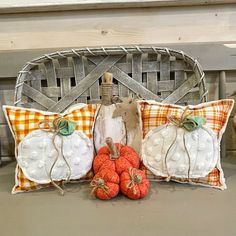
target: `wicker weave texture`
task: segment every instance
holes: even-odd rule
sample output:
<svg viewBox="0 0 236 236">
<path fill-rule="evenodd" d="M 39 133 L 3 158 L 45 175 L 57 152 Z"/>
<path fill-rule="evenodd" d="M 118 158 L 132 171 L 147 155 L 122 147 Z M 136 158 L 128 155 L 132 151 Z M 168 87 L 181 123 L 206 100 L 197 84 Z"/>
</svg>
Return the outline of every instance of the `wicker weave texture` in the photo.
<svg viewBox="0 0 236 236">
<path fill-rule="evenodd" d="M 204 74 L 201 67 L 197 61 L 183 52 L 165 48 L 161 48 L 154 46 L 118 46 L 120 47 L 81 48 L 47 54 L 28 62 L 19 73 L 17 80 L 15 92 L 15 105 L 18 106 L 30 107 L 59 112 L 64 110 L 73 103 L 81 102 L 88 103 L 100 103 L 101 99 L 101 85 L 102 77 L 105 72 L 109 72 L 113 74 L 114 78 L 114 83 L 113 94 L 121 97 L 132 96 L 139 96 L 146 99 L 151 99 L 167 103 L 190 104 L 194 104 L 207 101 L 207 91 L 205 85 Z"/>
</svg>

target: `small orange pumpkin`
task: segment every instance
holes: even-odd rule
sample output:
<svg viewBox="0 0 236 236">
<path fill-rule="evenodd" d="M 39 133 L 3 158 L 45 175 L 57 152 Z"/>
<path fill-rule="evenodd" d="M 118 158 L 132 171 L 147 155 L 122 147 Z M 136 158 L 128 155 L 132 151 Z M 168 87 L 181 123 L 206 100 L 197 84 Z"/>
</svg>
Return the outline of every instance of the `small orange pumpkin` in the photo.
<svg viewBox="0 0 236 236">
<path fill-rule="evenodd" d="M 140 199 L 144 197 L 148 194 L 148 191 L 150 184 L 144 172 L 144 171 L 134 168 L 130 168 L 130 169 L 123 172 L 122 173 L 120 177 L 120 188 L 121 192 L 129 198 L 132 199 Z"/>
<path fill-rule="evenodd" d="M 94 172 L 97 173 L 101 170 L 104 169 L 111 169 L 117 172 L 118 176 L 119 175 L 124 171 L 129 169 L 130 167 L 139 168 L 140 163 L 140 159 L 139 156 L 132 147 L 121 145 L 123 144 L 114 144 L 112 138 L 108 137 L 106 141 L 107 146 L 102 147 L 98 152 L 98 153 L 94 160 L 93 165 Z"/>
<path fill-rule="evenodd" d="M 113 198 L 118 195 L 119 191 L 119 182 L 120 180 L 118 175 L 115 171 L 107 169 L 104 169 L 102 170 L 96 174 L 91 182 L 91 186 L 93 187 L 92 193 L 98 198 L 103 200 L 107 200 Z"/>
</svg>

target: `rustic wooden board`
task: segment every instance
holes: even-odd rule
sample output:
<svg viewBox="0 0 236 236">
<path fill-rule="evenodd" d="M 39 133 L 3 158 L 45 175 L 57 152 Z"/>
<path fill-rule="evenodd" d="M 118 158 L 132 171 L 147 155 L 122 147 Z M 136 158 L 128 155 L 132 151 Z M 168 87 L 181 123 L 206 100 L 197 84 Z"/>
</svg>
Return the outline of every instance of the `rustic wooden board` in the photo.
<svg viewBox="0 0 236 236">
<path fill-rule="evenodd" d="M 236 132 L 233 121 L 232 116 L 229 121 L 229 123 L 226 130 L 226 136 L 225 134 L 226 140 L 226 149 L 231 151 L 234 150 L 236 151 Z"/>
<path fill-rule="evenodd" d="M 123 67 L 123 69 L 127 69 L 128 70 L 129 68 L 130 72 L 127 71 L 126 73 L 131 73 L 132 69 L 132 57 L 129 55 L 125 56 L 127 57 L 123 57 L 119 62 L 121 63 L 117 63 L 116 66 L 121 65 L 123 61 L 123 64 L 127 66 L 123 66 L 117 67 L 119 68 Z M 123 84 L 119 83 L 118 86 L 119 90 L 118 91 L 120 95 L 120 96 L 124 97 L 128 97 L 130 94 L 130 93 L 129 89 L 125 86 Z M 115 88 L 114 87 L 113 85 L 113 92 Z"/>
<path fill-rule="evenodd" d="M 100 99 L 99 88 L 99 79 L 95 81 L 93 85 L 89 88 L 88 93 L 89 91 L 89 99 L 90 97 L 89 102 L 92 103 L 99 103 Z M 95 68 L 93 68 L 89 66 L 89 62 L 86 57 L 85 59 L 85 63 L 86 62 L 84 66 L 85 66 L 85 74 L 86 76 Z"/>
<path fill-rule="evenodd" d="M 0 164 L 1 162 L 2 157 L 6 156 L 10 157 L 14 156 L 14 141 L 11 134 L 6 122 L 2 109 L 2 105 L 13 105 L 14 101 L 14 90 L 13 90 L 15 83 L 15 78 L 14 81 L 11 77 L 11 79 L 4 80 L 0 80 Z"/>
<path fill-rule="evenodd" d="M 51 99 L 47 97 L 43 94 L 37 90 L 33 88 L 26 84 L 24 84 L 23 87 L 23 94 L 27 95 L 27 96 L 41 105 L 46 108 L 48 108 L 53 106 L 57 103 L 55 102 Z"/>
<path fill-rule="evenodd" d="M 208 97 L 209 101 L 218 100 L 219 98 L 219 72 L 215 71 L 213 72 L 207 72 L 206 75 L 206 86 L 208 90 Z"/>
<path fill-rule="evenodd" d="M 46 74 L 47 83 L 48 87 L 56 87 L 57 85 L 57 81 L 56 70 L 54 64 L 52 60 L 47 60 L 49 61 L 45 62 Z M 57 97 L 52 96 L 51 98 L 53 101 L 57 101 L 58 100 Z"/>
<path fill-rule="evenodd" d="M 142 54 L 134 54 L 132 60 L 132 78 L 136 81 L 140 83 L 142 82 Z"/>
<path fill-rule="evenodd" d="M 236 128 L 234 125 L 233 118 L 236 114 L 236 106 L 234 106 L 230 117 L 228 126 L 226 130 L 225 138 L 226 142 L 226 150 L 229 151 L 229 155 L 234 156 L 235 158 L 236 150 Z M 227 97 L 234 99 L 236 102 L 236 85 L 235 81 L 236 77 L 236 72 L 234 72 L 230 71 L 226 73 L 226 84 L 225 88 L 226 96 Z M 234 94 L 233 96 L 231 95 Z"/>
<path fill-rule="evenodd" d="M 172 93 L 161 102 L 166 103 L 175 103 L 177 102 L 188 93 L 191 89 L 195 87 L 197 83 L 197 80 L 195 76 L 194 75 L 192 76 L 180 86 Z"/>
<path fill-rule="evenodd" d="M 153 8 L 127 9 L 102 10 L 92 11 L 79 11 L 49 12 L 34 14 L 18 14 L 0 15 L 0 39 L 0 51 L 43 49 L 68 48 L 75 48 L 81 46 L 120 45 L 131 44 L 152 44 L 185 43 L 228 42 L 226 43 L 235 42 L 236 28 L 235 30 L 236 14 L 236 4 L 230 5 L 219 5 L 200 7 L 201 6 L 191 7 Z"/>
<path fill-rule="evenodd" d="M 2 124 L 6 123 L 6 122 L 2 109 L 2 105 L 13 105 L 14 103 L 14 90 L 0 90 L 0 124 Z"/>
<path fill-rule="evenodd" d="M 128 88 L 134 92 L 136 94 L 142 96 L 142 97 L 151 99 L 155 100 L 160 101 L 160 98 L 155 94 L 150 91 L 134 80 L 125 73 L 119 69 L 115 67 L 113 67 L 108 71 L 112 73 L 117 80 L 121 83 L 128 85 Z"/>
<path fill-rule="evenodd" d="M 3 138 L 7 138 L 7 137 L 11 138 L 12 136 L 7 124 L 0 124 L 0 138 L 2 139 Z"/>
<path fill-rule="evenodd" d="M 46 2 L 43 0 L 34 1 L 34 0 L 21 1 L 17 0 L 2 0 L 0 4 L 0 13 L 22 13 L 51 11 L 80 10 L 96 9 L 125 8 L 153 7 L 185 6 L 208 5 L 220 4 L 235 3 L 235 0 L 216 0 L 212 1 L 198 0 L 154 0 L 103 0 L 80 0 L 76 1 L 66 0 L 47 0 Z"/>
<path fill-rule="evenodd" d="M 59 61 L 60 69 L 61 69 L 60 76 L 56 76 L 61 79 L 60 80 L 61 96 L 59 97 L 62 97 L 69 93 L 69 92 L 71 89 L 71 83 L 70 74 L 66 73 L 63 73 L 63 71 L 66 72 L 69 70 L 67 69 L 73 69 L 69 67 L 68 66 L 68 62 L 67 58 L 62 58 L 57 61 Z"/>
<path fill-rule="evenodd" d="M 14 156 L 14 140 L 7 124 L 0 124 L 0 151 L 1 153 L 0 158 L 1 160 L 1 156 Z"/>
<path fill-rule="evenodd" d="M 77 85 L 86 75 L 84 63 L 83 57 L 74 57 L 72 58 L 73 66 L 73 70 L 75 71 L 73 71 L 75 78 L 75 85 Z M 77 102 L 86 103 L 87 103 L 87 95 L 83 96 L 84 94 L 83 92 L 83 95 L 79 96 L 81 97 L 77 99 Z M 85 91 L 85 93 L 87 92 L 89 91 Z"/>
<path fill-rule="evenodd" d="M 2 138 L 0 143 L 1 147 L 0 146 L 1 151 L 1 155 L 0 160 L 3 157 L 11 157 L 11 160 L 14 160 L 14 147 L 15 149 L 14 139 L 10 136 L 6 138 Z"/>
</svg>

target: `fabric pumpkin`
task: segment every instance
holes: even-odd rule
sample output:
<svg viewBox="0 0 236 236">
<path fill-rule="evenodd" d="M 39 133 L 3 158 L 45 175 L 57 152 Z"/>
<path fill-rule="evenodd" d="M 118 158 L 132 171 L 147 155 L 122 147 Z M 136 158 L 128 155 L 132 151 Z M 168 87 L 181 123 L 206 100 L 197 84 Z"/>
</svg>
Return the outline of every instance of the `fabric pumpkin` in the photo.
<svg viewBox="0 0 236 236">
<path fill-rule="evenodd" d="M 103 200 L 107 200 L 113 198 L 117 196 L 119 192 L 119 184 L 120 180 L 118 175 L 115 171 L 107 169 L 103 169 L 95 175 L 91 183 L 91 185 L 93 188 L 92 193 L 98 198 Z"/>
<path fill-rule="evenodd" d="M 122 173 L 120 177 L 120 189 L 122 193 L 126 196 L 131 199 L 140 199 L 145 197 L 148 193 L 148 191 L 150 184 L 146 176 L 144 171 L 134 168 L 128 168 L 130 169 L 123 172 Z"/>
<path fill-rule="evenodd" d="M 234 104 L 234 100 L 230 99 L 224 99 L 222 100 L 209 102 L 196 105 L 189 105 L 188 109 L 192 114 L 194 116 L 204 117 L 206 121 L 205 127 L 213 131 L 217 138 L 218 144 L 219 145 L 223 134 L 226 128 L 228 120 Z M 146 138 L 149 132 L 153 131 L 157 128 L 169 123 L 168 117 L 172 116 L 176 118 L 180 117 L 183 113 L 186 107 L 174 104 L 165 104 L 153 101 L 139 101 L 139 106 L 141 114 L 143 137 Z M 196 178 L 181 178 L 173 176 L 171 180 L 182 183 L 188 183 L 210 187 L 218 188 L 224 190 L 226 187 L 223 171 L 221 167 L 220 159 L 219 157 L 213 169 L 209 173 L 202 177 Z M 156 181 L 165 181 L 170 179 L 157 174 L 153 169 L 149 168 L 149 165 L 142 166 L 141 167 L 146 173 L 149 179 Z M 198 168 L 202 169 L 201 162 Z M 216 161 L 213 157 L 213 163 Z M 151 142 L 155 142 L 153 138 Z M 149 146 L 152 147 L 151 143 Z"/>
<path fill-rule="evenodd" d="M 98 153 L 94 160 L 93 165 L 94 172 L 97 173 L 101 170 L 104 169 L 110 169 L 116 171 L 119 176 L 124 170 L 126 170 L 130 168 L 130 167 L 139 168 L 140 163 L 140 159 L 138 154 L 134 151 L 134 149 L 128 146 L 125 146 L 121 144 L 114 144 L 112 138 L 110 138 L 110 137 L 106 139 L 107 146 L 102 147 L 98 152 Z"/>
</svg>

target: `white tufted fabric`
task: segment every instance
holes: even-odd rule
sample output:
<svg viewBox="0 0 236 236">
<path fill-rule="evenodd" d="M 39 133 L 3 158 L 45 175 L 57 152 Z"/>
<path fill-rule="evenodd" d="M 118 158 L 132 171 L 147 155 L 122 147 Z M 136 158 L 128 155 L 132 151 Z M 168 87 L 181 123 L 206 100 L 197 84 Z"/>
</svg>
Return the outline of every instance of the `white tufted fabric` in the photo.
<svg viewBox="0 0 236 236">
<path fill-rule="evenodd" d="M 71 172 L 70 179 L 72 180 L 79 179 L 87 174 L 87 172 L 91 169 L 92 165 L 93 155 L 93 147 L 92 143 L 86 135 L 79 131 L 74 131 L 71 135 L 67 136 L 56 136 L 55 140 L 56 150 L 53 141 L 53 133 L 48 132 L 40 130 L 36 130 L 27 135 L 21 142 L 18 147 L 18 156 L 16 157 L 19 165 L 23 171 L 25 175 L 29 180 L 42 184 L 50 183 L 51 182 L 49 174 L 51 166 L 52 166 L 54 161 L 57 157 L 57 150 L 59 155 L 56 163 L 53 168 L 52 175 L 52 179 L 55 181 L 66 180 L 68 176 L 69 169 L 65 161 L 62 156 L 62 151 L 70 167 Z"/>
<path fill-rule="evenodd" d="M 220 157 L 218 140 L 216 134 L 210 129 L 205 126 L 194 131 L 189 132 L 182 128 L 177 127 L 171 124 L 167 124 L 152 130 L 148 133 L 143 141 L 142 152 L 142 158 L 144 165 L 156 175 L 164 177 L 191 178 L 198 178 L 206 176 L 214 169 Z"/>
</svg>

